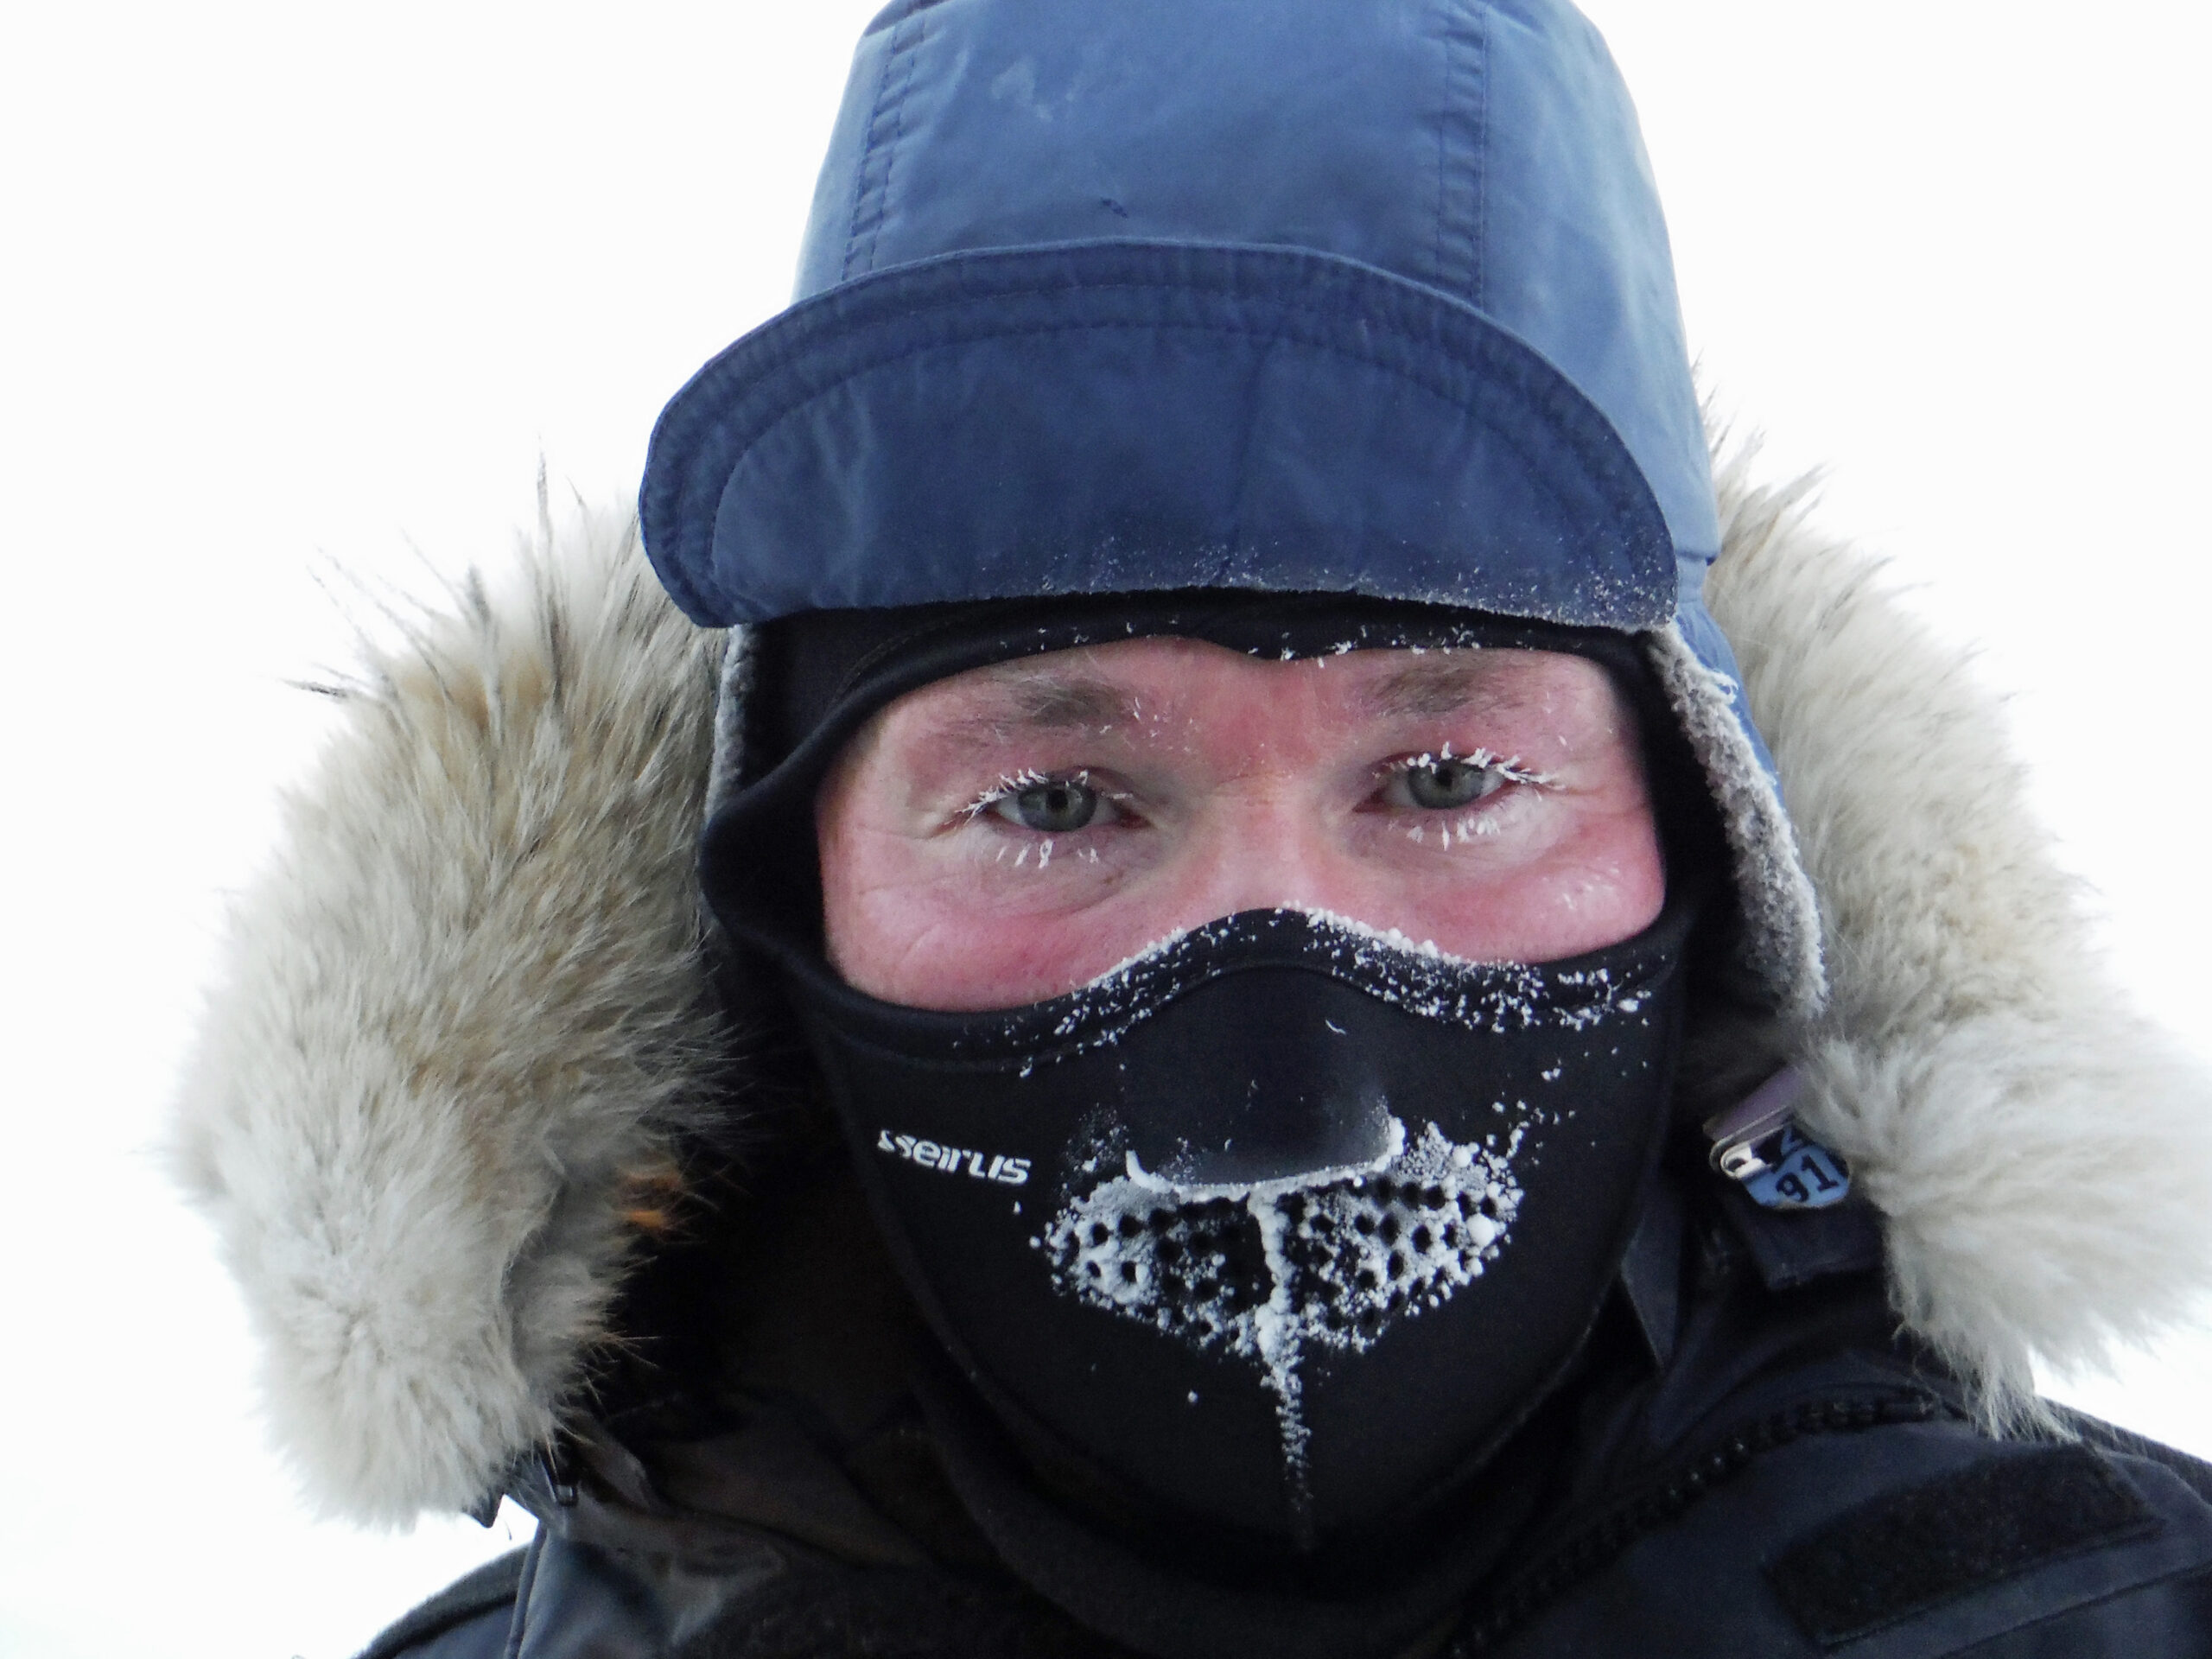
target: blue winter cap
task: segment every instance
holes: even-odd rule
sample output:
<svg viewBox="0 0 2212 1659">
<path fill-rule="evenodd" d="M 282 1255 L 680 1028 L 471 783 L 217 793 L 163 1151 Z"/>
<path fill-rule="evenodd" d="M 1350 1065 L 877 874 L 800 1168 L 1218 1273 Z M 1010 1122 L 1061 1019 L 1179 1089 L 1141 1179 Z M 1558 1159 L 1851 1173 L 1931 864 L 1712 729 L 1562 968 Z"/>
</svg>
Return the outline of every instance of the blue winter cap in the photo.
<svg viewBox="0 0 2212 1659">
<path fill-rule="evenodd" d="M 1698 743 L 1698 702 L 1730 728 L 1707 760 L 1724 813 L 1783 821 L 1763 774 L 1750 807 L 1728 797 L 1770 768 L 1737 689 L 1734 663 L 1699 593 L 1719 541 L 1707 449 L 1687 360 L 1665 227 L 1630 101 L 1599 34 L 1565 0 L 894 0 L 861 40 L 812 207 L 793 306 L 711 360 L 670 403 L 653 435 L 640 503 L 646 549 L 669 594 L 701 624 L 724 627 L 805 612 L 995 598 L 1229 588 L 1366 594 L 1666 637 L 1680 648 L 1678 706 Z"/>
</svg>

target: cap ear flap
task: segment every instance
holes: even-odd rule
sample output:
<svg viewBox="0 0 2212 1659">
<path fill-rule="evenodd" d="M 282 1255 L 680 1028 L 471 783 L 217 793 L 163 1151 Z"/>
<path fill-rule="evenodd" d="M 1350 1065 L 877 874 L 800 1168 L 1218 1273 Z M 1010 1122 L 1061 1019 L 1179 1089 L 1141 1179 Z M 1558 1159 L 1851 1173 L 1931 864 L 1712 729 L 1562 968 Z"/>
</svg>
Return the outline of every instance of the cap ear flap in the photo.
<svg viewBox="0 0 2212 1659">
<path fill-rule="evenodd" d="M 1678 623 L 1645 636 L 1646 647 L 1665 698 L 1705 780 L 1726 842 L 1728 868 L 1742 925 L 1735 955 L 1740 994 L 1791 1022 L 1808 1021 L 1824 1007 L 1827 995 L 1818 903 L 1770 762 L 1756 738 L 1738 681 L 1710 665 Z"/>
</svg>

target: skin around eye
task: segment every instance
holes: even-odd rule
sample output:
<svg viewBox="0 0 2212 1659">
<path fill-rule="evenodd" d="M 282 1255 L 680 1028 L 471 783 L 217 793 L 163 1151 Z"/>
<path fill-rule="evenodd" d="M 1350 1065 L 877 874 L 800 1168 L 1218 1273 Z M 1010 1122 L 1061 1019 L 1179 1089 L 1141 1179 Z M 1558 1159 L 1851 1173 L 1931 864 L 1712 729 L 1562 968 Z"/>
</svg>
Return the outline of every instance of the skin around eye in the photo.
<svg viewBox="0 0 2212 1659">
<path fill-rule="evenodd" d="M 1066 993 L 1166 937 L 1241 911 L 1282 907 L 1332 912 L 1477 960 L 1551 961 L 1623 939 L 1650 925 L 1663 901 L 1663 865 L 1644 785 L 1636 721 L 1603 668 L 1583 658 L 1508 649 L 1421 653 L 1376 650 L 1281 663 L 1189 640 L 1145 639 L 1059 652 L 960 675 L 897 699 L 857 734 L 825 777 L 816 802 L 826 949 L 833 966 L 860 990 L 889 1001 L 944 1010 L 1020 1007 Z"/>
</svg>

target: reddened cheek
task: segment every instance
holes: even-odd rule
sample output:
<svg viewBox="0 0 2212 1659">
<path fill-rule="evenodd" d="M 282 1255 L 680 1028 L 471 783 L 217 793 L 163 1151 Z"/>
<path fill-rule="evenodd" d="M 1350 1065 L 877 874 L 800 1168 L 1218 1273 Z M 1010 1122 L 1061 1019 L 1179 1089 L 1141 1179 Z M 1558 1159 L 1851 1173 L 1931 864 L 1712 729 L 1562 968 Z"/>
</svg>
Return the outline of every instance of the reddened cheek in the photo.
<svg viewBox="0 0 2212 1659">
<path fill-rule="evenodd" d="M 918 1007 L 969 1009 L 1020 1005 L 1071 989 L 1121 959 L 1113 942 L 1121 932 L 1144 926 L 1135 906 L 1114 902 L 1112 870 L 1084 860 L 1080 847 L 1043 858 L 1044 841 L 960 830 L 932 838 L 842 823 L 823 836 L 824 944 L 831 965 L 854 987 L 881 999 Z"/>
<path fill-rule="evenodd" d="M 1554 960 L 1630 938 L 1652 923 L 1664 902 L 1663 867 L 1649 817 L 1636 797 L 1600 813 L 1591 802 L 1535 801 L 1550 838 L 1531 854 L 1526 832 L 1500 839 L 1509 855 L 1491 858 L 1492 846 L 1414 849 L 1392 832 L 1404 855 L 1385 860 L 1328 839 L 1313 823 L 1290 810 L 1243 817 L 1242 826 L 1203 820 L 1181 836 L 1154 838 L 1154 861 L 1132 880 L 1110 864 L 1090 867 L 1074 847 L 1039 858 L 1045 840 L 977 830 L 923 838 L 861 823 L 823 826 L 825 928 L 832 965 L 855 987 L 886 1000 L 922 1007 L 968 1009 L 1021 1005 L 1069 992 L 1160 938 L 1240 910 L 1284 905 L 1331 911 L 1475 960 Z"/>
</svg>

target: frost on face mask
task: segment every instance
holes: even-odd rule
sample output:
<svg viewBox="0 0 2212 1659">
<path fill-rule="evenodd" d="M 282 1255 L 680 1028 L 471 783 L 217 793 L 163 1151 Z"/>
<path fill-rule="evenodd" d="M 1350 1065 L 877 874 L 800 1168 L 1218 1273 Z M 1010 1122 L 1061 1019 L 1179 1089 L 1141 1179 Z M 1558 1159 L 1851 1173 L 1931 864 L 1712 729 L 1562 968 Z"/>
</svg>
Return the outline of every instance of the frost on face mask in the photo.
<svg viewBox="0 0 2212 1659">
<path fill-rule="evenodd" d="M 1500 1255 L 1523 1197 L 1511 1165 L 1523 1135 L 1518 1127 L 1481 1145 L 1453 1144 L 1433 1122 L 1410 1146 L 1403 1122 L 1391 1116 L 1386 1148 L 1372 1162 L 1242 1185 L 1181 1183 L 1144 1169 L 1134 1152 L 1126 1155 L 1126 1171 L 1066 1204 L 1039 1239 L 1061 1290 L 1201 1349 L 1228 1351 L 1255 1362 L 1275 1401 L 1287 1472 L 1303 1508 L 1306 1433 L 1300 1406 L 1300 1363 L 1309 1347 L 1363 1353 L 1398 1321 L 1442 1306 Z"/>
</svg>

